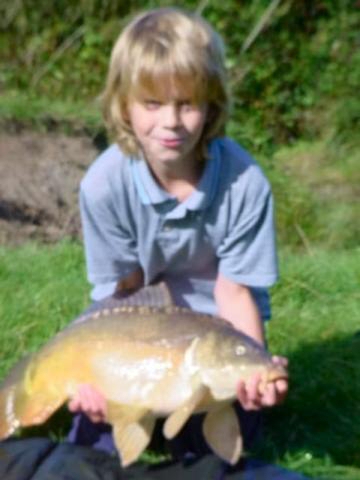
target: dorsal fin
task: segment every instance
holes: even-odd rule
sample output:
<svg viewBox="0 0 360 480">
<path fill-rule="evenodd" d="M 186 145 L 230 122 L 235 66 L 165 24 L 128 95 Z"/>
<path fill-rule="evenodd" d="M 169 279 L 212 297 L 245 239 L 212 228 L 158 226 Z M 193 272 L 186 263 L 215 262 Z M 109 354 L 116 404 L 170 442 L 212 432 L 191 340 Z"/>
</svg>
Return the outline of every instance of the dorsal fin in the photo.
<svg viewBox="0 0 360 480">
<path fill-rule="evenodd" d="M 146 286 L 134 291 L 124 292 L 117 292 L 111 297 L 117 302 L 117 306 L 139 306 L 162 307 L 169 307 L 174 305 L 169 289 L 165 283 L 166 282 L 160 282 L 155 284 Z"/>
<path fill-rule="evenodd" d="M 137 307 L 146 306 L 160 308 L 170 307 L 174 305 L 169 289 L 164 282 L 161 282 L 156 284 L 143 287 L 135 291 L 130 291 L 116 292 L 112 295 L 100 301 L 95 302 L 78 317 L 75 321 L 75 323 L 81 322 L 98 312 L 103 311 L 107 309 L 111 310 L 120 307 Z"/>
</svg>

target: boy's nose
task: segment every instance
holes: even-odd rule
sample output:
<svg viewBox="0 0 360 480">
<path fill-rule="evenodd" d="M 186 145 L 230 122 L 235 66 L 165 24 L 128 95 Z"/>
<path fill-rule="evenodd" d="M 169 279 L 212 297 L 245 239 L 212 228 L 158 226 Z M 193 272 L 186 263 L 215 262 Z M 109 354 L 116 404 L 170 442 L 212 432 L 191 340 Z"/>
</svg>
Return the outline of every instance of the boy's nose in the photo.
<svg viewBox="0 0 360 480">
<path fill-rule="evenodd" d="M 170 104 L 165 106 L 164 107 L 163 116 L 164 126 L 168 128 L 174 128 L 178 126 L 180 122 L 179 111 L 178 107 L 175 105 Z"/>
</svg>

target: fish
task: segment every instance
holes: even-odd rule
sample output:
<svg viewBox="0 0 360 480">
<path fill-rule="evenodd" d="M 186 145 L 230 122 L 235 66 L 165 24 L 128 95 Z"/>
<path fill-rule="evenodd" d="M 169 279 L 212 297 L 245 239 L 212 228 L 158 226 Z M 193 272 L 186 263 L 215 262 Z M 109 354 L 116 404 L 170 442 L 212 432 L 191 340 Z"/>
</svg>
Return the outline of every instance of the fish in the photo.
<svg viewBox="0 0 360 480">
<path fill-rule="evenodd" d="M 119 298 L 115 295 L 96 303 L 46 343 L 36 352 L 20 360 L 10 371 L 0 386 L 0 439 L 5 439 L 21 428 L 42 424 L 58 409 L 76 394 L 80 385 L 91 384 L 106 398 L 108 424 L 112 426 L 114 440 L 122 467 L 126 467 L 136 461 L 149 444 L 156 419 L 164 418 L 163 433 L 166 439 L 174 439 L 193 414 L 205 413 L 202 427 L 205 440 L 214 454 L 231 464 L 236 464 L 242 455 L 243 447 L 241 428 L 233 406 L 239 381 L 247 379 L 256 373 L 260 373 L 262 385 L 287 376 L 286 370 L 272 361 L 272 357 L 263 347 L 246 335 L 235 329 L 231 323 L 218 317 L 193 311 L 173 304 L 169 291 L 164 283 L 158 283 Z"/>
</svg>

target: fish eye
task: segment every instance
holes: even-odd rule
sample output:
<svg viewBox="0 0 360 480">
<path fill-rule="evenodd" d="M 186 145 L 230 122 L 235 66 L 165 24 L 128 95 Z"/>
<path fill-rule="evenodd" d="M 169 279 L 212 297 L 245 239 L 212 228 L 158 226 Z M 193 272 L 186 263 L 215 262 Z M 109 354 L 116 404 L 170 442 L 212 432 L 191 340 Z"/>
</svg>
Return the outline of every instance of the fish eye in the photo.
<svg viewBox="0 0 360 480">
<path fill-rule="evenodd" d="M 246 348 L 242 345 L 237 345 L 235 349 L 235 354 L 239 356 L 244 355 L 246 352 Z"/>
</svg>

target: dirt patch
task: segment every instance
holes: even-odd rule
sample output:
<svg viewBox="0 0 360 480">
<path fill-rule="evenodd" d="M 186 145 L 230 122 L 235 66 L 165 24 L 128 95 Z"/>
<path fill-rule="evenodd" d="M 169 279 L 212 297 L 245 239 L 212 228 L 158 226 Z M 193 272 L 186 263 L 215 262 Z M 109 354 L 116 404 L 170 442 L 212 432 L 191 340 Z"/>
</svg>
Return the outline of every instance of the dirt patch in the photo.
<svg viewBox="0 0 360 480">
<path fill-rule="evenodd" d="M 0 132 L 0 244 L 20 244 L 30 239 L 46 242 L 54 242 L 66 236 L 74 238 L 79 238 L 81 232 L 78 205 L 78 188 L 79 182 L 88 166 L 97 156 L 98 150 L 91 138 L 85 135 L 69 136 L 57 132 L 43 133 L 24 130 L 19 132 Z"/>
</svg>

